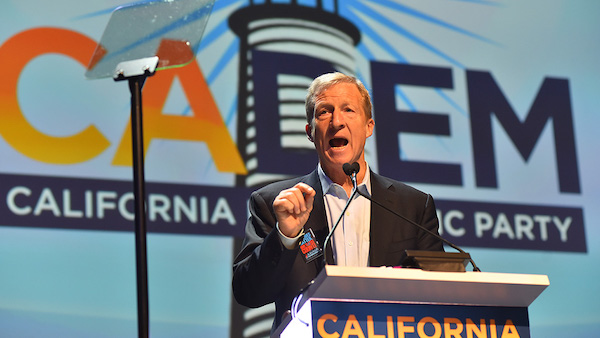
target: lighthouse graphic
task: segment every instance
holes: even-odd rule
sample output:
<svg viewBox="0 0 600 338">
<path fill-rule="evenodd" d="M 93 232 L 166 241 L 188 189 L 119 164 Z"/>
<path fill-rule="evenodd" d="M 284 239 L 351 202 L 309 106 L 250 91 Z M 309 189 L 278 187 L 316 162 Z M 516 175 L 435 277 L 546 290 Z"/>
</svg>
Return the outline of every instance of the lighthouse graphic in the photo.
<svg viewBox="0 0 600 338">
<path fill-rule="evenodd" d="M 312 6 L 305 5 L 306 1 L 291 1 L 287 3 L 268 1 L 252 1 L 249 5 L 233 13 L 229 18 L 229 26 L 239 37 L 239 63 L 237 141 L 238 147 L 248 171 L 247 175 L 237 177 L 236 186 L 256 187 L 284 178 L 281 173 L 304 174 L 314 169 L 316 161 L 313 144 L 306 139 L 305 130 L 306 120 L 304 106 L 306 90 L 313 78 L 323 73 L 336 70 L 348 74 L 355 74 L 354 50 L 360 39 L 360 34 L 355 25 L 338 15 L 337 1 L 328 1 L 329 6 L 324 6 L 324 1 L 314 1 Z M 296 165 L 304 159 L 309 163 Z"/>
<path fill-rule="evenodd" d="M 257 187 L 288 177 L 290 173 L 300 175 L 315 170 L 317 159 L 313 145 L 305 135 L 306 116 L 304 106 L 306 91 L 313 78 L 326 72 L 337 71 L 354 75 L 356 66 L 354 56 L 355 49 L 360 40 L 360 32 L 354 24 L 339 15 L 337 1 L 316 1 L 250 1 L 249 5 L 234 12 L 229 18 L 229 27 L 239 38 L 239 62 L 237 144 L 248 172 L 245 176 L 236 176 L 236 186 Z M 231 337 L 269 337 L 275 308 L 272 304 L 256 309 L 245 309 L 232 300 Z M 234 249 L 235 255 L 242 241 L 238 239 Z"/>
</svg>

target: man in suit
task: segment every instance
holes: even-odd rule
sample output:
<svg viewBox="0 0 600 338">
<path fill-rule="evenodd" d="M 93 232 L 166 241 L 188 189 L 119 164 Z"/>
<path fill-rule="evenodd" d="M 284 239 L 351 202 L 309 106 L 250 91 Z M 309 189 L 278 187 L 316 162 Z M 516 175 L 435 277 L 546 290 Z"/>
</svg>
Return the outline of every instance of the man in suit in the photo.
<svg viewBox="0 0 600 338">
<path fill-rule="evenodd" d="M 378 175 L 370 170 L 364 158 L 365 140 L 372 135 L 374 124 L 371 114 L 371 100 L 368 92 L 358 79 L 339 73 L 330 73 L 316 78 L 309 88 L 306 103 L 307 122 L 306 133 L 315 146 L 319 160 L 316 170 L 305 176 L 274 183 L 256 191 L 251 195 L 249 206 L 250 211 L 243 248 L 234 261 L 233 290 L 236 300 L 243 305 L 255 308 L 275 301 L 276 311 L 273 328 L 277 327 L 286 311 L 290 309 L 293 299 L 323 268 L 322 258 L 308 261 L 299 249 L 299 241 L 305 232 L 312 231 L 321 246 L 353 191 L 352 180 L 341 170 L 344 163 L 359 162 L 360 170 L 357 174 L 358 189 L 384 205 L 430 230 L 437 233 L 438 224 L 433 197 L 397 181 Z M 326 248 L 327 264 L 358 266 L 398 266 L 404 249 L 443 250 L 442 242 L 363 197 L 357 196 L 343 217 L 333 236 L 333 243 Z"/>
</svg>

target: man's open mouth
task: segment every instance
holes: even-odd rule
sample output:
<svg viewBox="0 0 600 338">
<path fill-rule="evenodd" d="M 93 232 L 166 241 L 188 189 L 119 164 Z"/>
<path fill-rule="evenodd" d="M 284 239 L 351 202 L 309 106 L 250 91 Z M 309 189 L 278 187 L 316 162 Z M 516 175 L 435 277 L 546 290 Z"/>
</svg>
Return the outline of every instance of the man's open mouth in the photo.
<svg viewBox="0 0 600 338">
<path fill-rule="evenodd" d="M 348 144 L 348 140 L 344 138 L 334 138 L 329 141 L 329 145 L 333 148 L 342 147 L 346 146 Z"/>
</svg>

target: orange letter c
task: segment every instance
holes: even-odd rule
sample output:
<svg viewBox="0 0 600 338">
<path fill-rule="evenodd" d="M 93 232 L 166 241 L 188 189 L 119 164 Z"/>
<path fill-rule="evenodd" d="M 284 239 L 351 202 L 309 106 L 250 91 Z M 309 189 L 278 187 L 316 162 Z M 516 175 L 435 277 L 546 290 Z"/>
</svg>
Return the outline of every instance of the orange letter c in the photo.
<svg viewBox="0 0 600 338">
<path fill-rule="evenodd" d="M 76 60 L 85 67 L 96 47 L 96 42 L 82 34 L 66 29 L 45 27 L 27 30 L 16 35 L 7 40 L 0 48 L 0 63 L 3 69 L 3 78 L 0 82 L 0 133 L 7 143 L 20 153 L 28 157 L 42 162 L 58 164 L 70 164 L 84 162 L 97 156 L 109 146 L 109 141 L 92 125 L 73 135 L 62 137 L 53 136 L 42 133 L 31 125 L 24 116 L 18 103 L 17 88 L 20 75 L 27 64 L 36 57 L 44 54 L 55 53 L 66 55 Z"/>
</svg>

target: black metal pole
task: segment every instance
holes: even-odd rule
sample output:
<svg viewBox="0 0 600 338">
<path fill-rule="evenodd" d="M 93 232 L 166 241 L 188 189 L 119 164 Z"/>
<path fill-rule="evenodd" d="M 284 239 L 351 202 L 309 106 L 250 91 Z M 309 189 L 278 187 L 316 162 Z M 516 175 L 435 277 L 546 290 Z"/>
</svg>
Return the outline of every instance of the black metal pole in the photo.
<svg viewBox="0 0 600 338">
<path fill-rule="evenodd" d="M 145 200 L 144 155 L 143 128 L 142 117 L 142 89 L 147 75 L 133 77 L 129 79 L 129 86 L 131 94 L 131 121 L 133 156 L 133 170 L 135 229 L 137 284 L 138 326 L 138 336 L 141 338 L 147 338 L 149 334 L 148 288 L 148 275 L 147 271 L 146 218 Z"/>
</svg>

